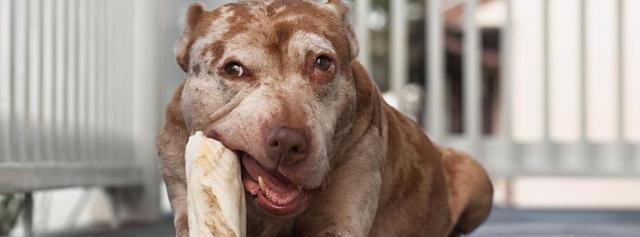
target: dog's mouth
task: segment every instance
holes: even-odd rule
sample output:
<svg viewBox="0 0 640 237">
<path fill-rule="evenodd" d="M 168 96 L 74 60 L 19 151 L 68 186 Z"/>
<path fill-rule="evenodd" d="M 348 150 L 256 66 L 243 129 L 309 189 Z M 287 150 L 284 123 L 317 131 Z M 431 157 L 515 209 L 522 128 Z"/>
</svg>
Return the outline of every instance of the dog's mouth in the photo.
<svg viewBox="0 0 640 237">
<path fill-rule="evenodd" d="M 244 152 L 238 152 L 238 157 L 240 157 L 242 165 L 242 181 L 245 189 L 254 199 L 255 203 L 267 213 L 276 216 L 290 216 L 298 214 L 308 205 L 308 192 L 300 186 L 292 182 L 277 171 L 269 171 L 264 168 L 251 156 Z"/>
</svg>

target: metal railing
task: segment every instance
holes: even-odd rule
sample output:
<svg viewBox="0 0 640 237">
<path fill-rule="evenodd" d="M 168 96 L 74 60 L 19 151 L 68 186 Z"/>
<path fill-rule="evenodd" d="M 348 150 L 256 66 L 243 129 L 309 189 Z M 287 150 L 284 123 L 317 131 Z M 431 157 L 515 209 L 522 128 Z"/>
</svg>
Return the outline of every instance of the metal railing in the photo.
<svg viewBox="0 0 640 237">
<path fill-rule="evenodd" d="M 106 186 L 113 185 L 138 184 L 142 179 L 139 163 L 135 161 L 134 137 L 131 132 L 134 125 L 132 100 L 136 100 L 131 81 L 133 51 L 126 36 L 131 34 L 131 28 L 126 23 L 115 27 L 116 15 L 107 16 L 115 4 L 107 1 L 65 1 L 1 0 L 0 5 L 0 47 L 2 52 L 0 66 L 0 192 L 28 191 L 47 188 L 94 185 Z"/>
<path fill-rule="evenodd" d="M 513 101 L 518 95 L 514 94 L 514 77 L 513 39 L 517 34 L 513 27 L 513 0 L 504 0 L 498 1 L 505 5 L 505 21 L 501 28 L 500 76 L 501 80 L 499 115 L 497 121 L 499 129 L 495 134 L 486 135 L 482 133 L 481 98 L 481 46 L 480 29 L 474 18 L 480 1 L 476 0 L 462 1 L 464 5 L 464 19 L 462 24 L 464 55 L 463 69 L 464 121 L 465 128 L 463 134 L 453 134 L 447 130 L 447 101 L 445 97 L 445 51 L 444 46 L 445 32 L 443 0 L 425 0 L 427 29 L 425 37 L 428 42 L 427 59 L 426 97 L 424 122 L 427 131 L 436 142 L 460 148 L 474 155 L 487 167 L 493 176 L 535 175 L 634 176 L 640 174 L 640 147 L 638 143 L 625 138 L 625 131 L 631 123 L 625 123 L 626 103 L 640 106 L 639 101 L 627 101 L 625 94 L 625 83 L 629 81 L 624 78 L 625 52 L 624 45 L 632 42 L 624 42 L 625 24 L 634 24 L 630 22 L 624 22 L 625 0 L 615 1 L 616 48 L 617 72 L 612 78 L 617 86 L 615 91 L 617 112 L 616 139 L 609 142 L 596 141 L 588 138 L 587 113 L 587 57 L 590 49 L 586 45 L 588 38 L 586 31 L 586 6 L 590 2 L 579 0 L 579 41 L 574 43 L 579 44 L 579 111 L 579 139 L 573 142 L 562 142 L 554 140 L 550 135 L 550 107 L 555 101 L 551 97 L 550 69 L 551 65 L 550 30 L 550 0 L 542 0 L 542 33 L 539 37 L 542 44 L 542 77 L 538 78 L 542 84 L 541 96 L 543 107 L 541 114 L 536 115 L 542 118 L 542 138 L 536 141 L 520 141 L 514 138 L 513 120 L 514 116 Z M 406 63 L 408 43 L 405 35 L 407 22 L 406 15 L 407 1 L 390 1 L 390 36 L 391 90 L 398 90 L 407 82 L 407 74 Z M 366 28 L 369 0 L 355 0 L 356 32 L 361 42 L 369 42 Z M 369 50 L 366 43 L 361 56 L 365 66 L 369 64 Z"/>
<path fill-rule="evenodd" d="M 162 87 L 169 76 L 175 80 L 177 72 L 171 50 L 177 33 L 161 27 L 169 24 L 176 29 L 173 4 L 153 5 L 160 1 L 140 0 L 136 1 L 116 0 L 0 0 L 0 193 L 27 193 L 28 201 L 34 191 L 57 188 L 94 186 L 107 188 L 113 204 L 114 212 L 118 222 L 133 220 L 150 220 L 160 217 L 159 186 L 160 182 L 155 154 L 154 138 L 161 119 L 160 107 L 164 99 Z M 32 214 L 30 210 L 24 217 L 26 233 L 31 234 Z M 29 201 L 27 206 L 31 211 L 33 203 Z"/>
<path fill-rule="evenodd" d="M 27 193 L 27 213 L 23 216 L 27 235 L 31 235 L 33 202 L 31 196 L 33 191 L 70 187 L 105 187 L 110 197 L 117 222 L 152 220 L 160 217 L 159 179 L 154 139 L 161 120 L 161 109 L 167 98 L 164 85 L 171 80 L 178 81 L 178 70 L 171 50 L 178 33 L 176 8 L 185 4 L 175 0 L 156 1 L 150 0 L 0 0 L 0 193 Z"/>
</svg>

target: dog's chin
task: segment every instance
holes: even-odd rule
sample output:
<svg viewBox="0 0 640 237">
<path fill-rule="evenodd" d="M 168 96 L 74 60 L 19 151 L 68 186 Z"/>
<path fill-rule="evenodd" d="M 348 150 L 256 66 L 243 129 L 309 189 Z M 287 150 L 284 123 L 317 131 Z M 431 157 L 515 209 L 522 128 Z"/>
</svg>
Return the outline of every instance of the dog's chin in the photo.
<svg viewBox="0 0 640 237">
<path fill-rule="evenodd" d="M 268 170 L 264 168 L 250 155 L 244 152 L 238 151 L 236 153 L 241 160 L 242 172 L 242 182 L 246 192 L 247 202 L 266 214 L 277 217 L 293 217 L 303 212 L 308 205 L 312 190 L 306 189 L 301 185 L 295 183 L 277 171 Z"/>
</svg>

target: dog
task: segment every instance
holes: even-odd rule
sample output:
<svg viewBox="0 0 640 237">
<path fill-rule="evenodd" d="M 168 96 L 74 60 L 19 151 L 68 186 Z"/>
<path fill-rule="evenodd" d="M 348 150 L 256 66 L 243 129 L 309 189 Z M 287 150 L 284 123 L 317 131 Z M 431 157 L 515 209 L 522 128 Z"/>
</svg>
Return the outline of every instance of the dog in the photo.
<svg viewBox="0 0 640 237">
<path fill-rule="evenodd" d="M 176 47 L 177 62 L 186 75 L 166 109 L 166 121 L 157 138 L 160 166 L 175 217 L 176 236 L 188 236 L 184 151 L 189 135 L 201 130 L 209 137 L 220 141 L 239 156 L 242 166 L 242 181 L 247 195 L 247 236 L 455 236 L 471 232 L 488 217 L 492 204 L 492 185 L 484 169 L 470 157 L 458 151 L 434 145 L 418 125 L 384 102 L 378 89 L 364 67 L 357 61 L 358 47 L 350 22 L 349 3 L 342 0 L 315 1 L 295 0 L 238 1 L 207 12 L 201 4 L 191 5 L 187 10 L 183 34 Z"/>
</svg>

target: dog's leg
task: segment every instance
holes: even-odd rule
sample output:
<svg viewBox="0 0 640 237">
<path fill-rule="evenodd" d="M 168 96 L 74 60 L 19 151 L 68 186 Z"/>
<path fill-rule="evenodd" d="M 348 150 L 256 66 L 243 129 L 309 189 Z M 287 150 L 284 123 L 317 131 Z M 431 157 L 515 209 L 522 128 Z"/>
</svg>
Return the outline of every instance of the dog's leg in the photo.
<svg viewBox="0 0 640 237">
<path fill-rule="evenodd" d="M 174 219 L 176 231 L 176 236 L 183 237 L 188 237 L 187 203 L 186 199 L 187 195 L 184 154 L 185 147 L 188 141 L 189 133 L 185 126 L 181 115 L 180 106 L 180 100 L 183 87 L 182 83 L 176 90 L 171 103 L 167 106 L 166 120 L 164 125 L 156 140 L 158 150 L 161 173 L 166 184 L 171 206 L 174 213 Z"/>
<path fill-rule="evenodd" d="M 173 211 L 174 217 L 174 224 L 176 233 L 175 237 L 188 237 L 189 235 L 187 212 L 187 199 L 186 201 L 187 194 L 187 190 L 185 185 L 175 183 L 171 185 L 168 184 L 166 185 L 169 196 L 171 206 Z"/>
<path fill-rule="evenodd" d="M 372 139 L 377 132 L 373 131 L 357 145 L 352 150 L 351 154 L 347 154 L 350 158 L 333 170 L 327 181 L 328 185 L 314 201 L 314 206 L 310 206 L 304 214 L 296 223 L 294 236 L 341 236 L 360 237 L 368 235 L 376 215 L 377 211 L 381 181 L 381 172 L 383 145 L 378 144 L 380 139 Z"/>
<path fill-rule="evenodd" d="M 461 234 L 468 234 L 485 221 L 491 211 L 493 190 L 490 180 L 481 165 L 467 155 L 452 149 L 439 147 L 443 156 L 442 158 L 448 183 L 449 195 L 449 205 L 451 210 L 452 226 L 451 236 L 458 236 Z"/>
<path fill-rule="evenodd" d="M 165 182 L 170 202 L 174 215 L 174 221 L 177 237 L 188 237 L 187 201 L 187 191 L 184 167 L 184 149 L 177 150 L 181 144 L 175 144 L 183 142 L 173 140 L 171 145 L 168 144 L 164 147 L 159 146 L 161 172 Z M 168 152 L 168 150 L 172 149 L 177 152 Z M 158 139 L 160 142 L 161 138 Z"/>
<path fill-rule="evenodd" d="M 187 195 L 187 191 L 184 167 L 184 152 L 183 150 L 177 153 L 164 152 L 164 148 L 159 148 L 161 171 L 166 185 L 170 203 L 173 211 L 175 228 L 177 237 L 188 237 L 187 201 L 186 199 Z"/>
</svg>

